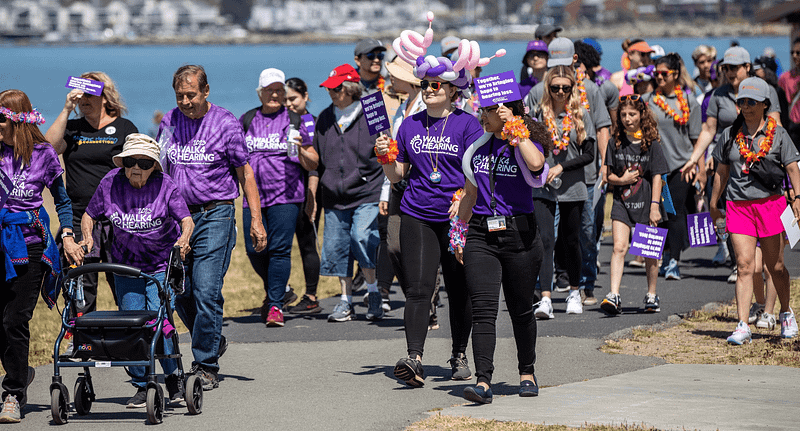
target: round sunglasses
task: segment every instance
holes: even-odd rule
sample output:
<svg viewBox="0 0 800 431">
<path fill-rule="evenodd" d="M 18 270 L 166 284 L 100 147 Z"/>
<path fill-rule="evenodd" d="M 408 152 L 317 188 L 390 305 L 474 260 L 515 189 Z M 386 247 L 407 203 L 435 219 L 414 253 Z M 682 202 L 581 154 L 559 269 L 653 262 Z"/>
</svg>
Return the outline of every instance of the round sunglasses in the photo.
<svg viewBox="0 0 800 431">
<path fill-rule="evenodd" d="M 122 159 L 122 163 L 125 168 L 132 168 L 137 165 L 143 170 L 148 170 L 152 168 L 155 164 L 155 160 L 149 158 L 145 159 L 139 159 L 132 157 L 125 157 Z"/>
</svg>

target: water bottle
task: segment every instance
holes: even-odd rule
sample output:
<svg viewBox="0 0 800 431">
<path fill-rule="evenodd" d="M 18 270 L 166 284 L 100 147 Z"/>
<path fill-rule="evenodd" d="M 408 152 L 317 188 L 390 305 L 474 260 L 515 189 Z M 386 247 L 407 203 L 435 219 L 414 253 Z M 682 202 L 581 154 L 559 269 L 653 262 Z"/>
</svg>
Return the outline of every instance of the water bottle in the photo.
<svg viewBox="0 0 800 431">
<path fill-rule="evenodd" d="M 553 178 L 548 184 L 551 188 L 555 189 L 559 189 L 562 185 L 562 181 L 559 175 L 558 177 Z"/>
<path fill-rule="evenodd" d="M 724 242 L 728 240 L 729 234 L 726 229 L 726 223 L 724 218 L 720 218 L 715 221 L 716 230 L 719 238 L 721 242 Z"/>
<path fill-rule="evenodd" d="M 83 277 L 82 275 L 77 279 L 75 293 L 75 297 L 76 307 L 79 309 L 83 309 L 86 305 L 84 294 L 83 283 Z"/>
<path fill-rule="evenodd" d="M 290 157 L 298 157 L 299 153 L 299 149 L 297 145 L 294 144 L 295 140 L 300 137 L 300 134 L 293 124 L 289 124 L 289 129 L 287 135 L 287 155 Z"/>
</svg>

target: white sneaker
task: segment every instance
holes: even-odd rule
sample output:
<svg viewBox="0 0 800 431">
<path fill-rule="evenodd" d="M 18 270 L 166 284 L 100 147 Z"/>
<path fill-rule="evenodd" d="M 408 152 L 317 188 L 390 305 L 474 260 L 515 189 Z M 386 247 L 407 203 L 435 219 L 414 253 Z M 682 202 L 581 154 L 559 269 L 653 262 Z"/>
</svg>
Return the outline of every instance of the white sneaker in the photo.
<svg viewBox="0 0 800 431">
<path fill-rule="evenodd" d="M 539 319 L 553 319 L 554 317 L 553 311 L 552 302 L 551 298 L 547 297 L 543 297 L 539 303 L 538 307 L 535 308 L 534 313 L 535 317 Z"/>
<path fill-rule="evenodd" d="M 738 267 L 736 266 L 735 265 L 731 273 L 727 279 L 727 283 L 731 284 L 735 284 L 737 282 L 738 278 Z"/>
<path fill-rule="evenodd" d="M 798 327 L 797 322 L 795 316 L 791 308 L 788 312 L 780 313 L 781 331 L 781 338 L 794 338 L 798 333 Z"/>
<path fill-rule="evenodd" d="M 749 311 L 748 323 L 751 324 L 755 323 L 758 320 L 762 313 L 764 313 L 765 305 L 756 303 L 753 303 Z"/>
<path fill-rule="evenodd" d="M 743 321 L 739 321 L 735 331 L 727 338 L 727 343 L 735 345 L 741 345 L 747 342 L 752 342 L 751 331 L 748 325 Z"/>
<path fill-rule="evenodd" d="M 774 330 L 776 325 L 776 320 L 775 315 L 764 312 L 759 317 L 756 323 L 756 328 L 763 329 Z"/>
<path fill-rule="evenodd" d="M 577 290 L 573 290 L 566 299 L 567 305 L 566 314 L 581 314 L 583 311 L 583 307 L 579 291 Z"/>
<path fill-rule="evenodd" d="M 716 254 L 712 260 L 712 262 L 715 266 L 725 264 L 729 257 L 729 251 L 727 247 L 727 242 L 719 242 L 718 249 Z"/>
</svg>

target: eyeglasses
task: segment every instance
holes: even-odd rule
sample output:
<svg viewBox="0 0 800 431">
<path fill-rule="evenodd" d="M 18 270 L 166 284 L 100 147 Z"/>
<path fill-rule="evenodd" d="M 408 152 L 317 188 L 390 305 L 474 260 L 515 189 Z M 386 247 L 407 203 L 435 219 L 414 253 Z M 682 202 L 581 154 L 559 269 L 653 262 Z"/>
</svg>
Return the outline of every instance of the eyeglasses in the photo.
<svg viewBox="0 0 800 431">
<path fill-rule="evenodd" d="M 435 92 L 439 91 L 442 87 L 443 83 L 438 81 L 433 81 L 423 80 L 420 82 L 420 86 L 422 90 L 425 90 L 429 88 L 433 91 Z"/>
<path fill-rule="evenodd" d="M 143 170 L 147 170 L 152 169 L 155 163 L 155 160 L 149 158 L 147 159 L 139 159 L 131 157 L 124 157 L 122 161 L 124 168 L 132 168 L 137 165 Z"/>
<path fill-rule="evenodd" d="M 669 71 L 653 71 L 653 76 L 656 77 L 660 76 L 664 78 L 665 78 L 674 72 L 671 70 L 667 70 Z"/>
<path fill-rule="evenodd" d="M 498 110 L 498 107 L 494 106 L 496 107 L 481 108 L 480 110 L 480 114 L 483 115 L 485 114 L 488 115 Z"/>
<path fill-rule="evenodd" d="M 562 92 L 566 94 L 572 93 L 571 92 L 573 87 L 570 85 L 550 85 L 549 88 L 551 93 L 557 93 Z"/>
<path fill-rule="evenodd" d="M 737 71 L 740 67 L 744 66 L 741 64 L 739 65 L 723 65 L 721 66 L 721 70 L 724 72 L 733 71 Z"/>
<path fill-rule="evenodd" d="M 619 101 L 622 102 L 630 101 L 635 102 L 639 101 L 641 99 L 641 95 L 637 94 L 631 94 L 629 95 L 625 95 L 619 96 Z"/>
<path fill-rule="evenodd" d="M 376 59 L 376 58 L 379 60 L 383 60 L 385 56 L 384 52 L 371 52 L 362 55 L 365 57 L 369 60 L 372 61 Z"/>
<path fill-rule="evenodd" d="M 759 102 L 757 101 L 752 99 L 746 98 L 742 98 L 744 99 L 738 99 L 736 102 L 737 105 L 741 107 L 747 106 L 754 107 Z"/>
<path fill-rule="evenodd" d="M 335 93 L 339 93 L 343 91 L 344 88 L 342 83 L 340 85 L 334 88 L 328 88 L 328 91 Z"/>
</svg>

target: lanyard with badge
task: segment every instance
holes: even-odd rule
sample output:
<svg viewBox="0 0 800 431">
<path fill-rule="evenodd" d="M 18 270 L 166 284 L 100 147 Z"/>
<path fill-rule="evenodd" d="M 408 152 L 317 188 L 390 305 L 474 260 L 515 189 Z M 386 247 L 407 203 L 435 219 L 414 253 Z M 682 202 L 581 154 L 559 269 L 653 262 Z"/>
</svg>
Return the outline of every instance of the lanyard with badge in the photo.
<svg viewBox="0 0 800 431">
<path fill-rule="evenodd" d="M 494 147 L 495 137 L 492 137 L 490 147 L 490 157 L 494 157 L 494 162 L 491 167 L 490 174 L 490 191 L 491 195 L 490 208 L 492 211 L 493 216 L 487 219 L 487 227 L 490 232 L 506 230 L 506 217 L 502 215 L 498 216 L 496 211 L 497 201 L 495 194 L 495 178 L 497 167 L 499 163 L 500 156 L 505 150 L 508 144 L 502 147 L 497 156 L 494 156 Z"/>
</svg>

